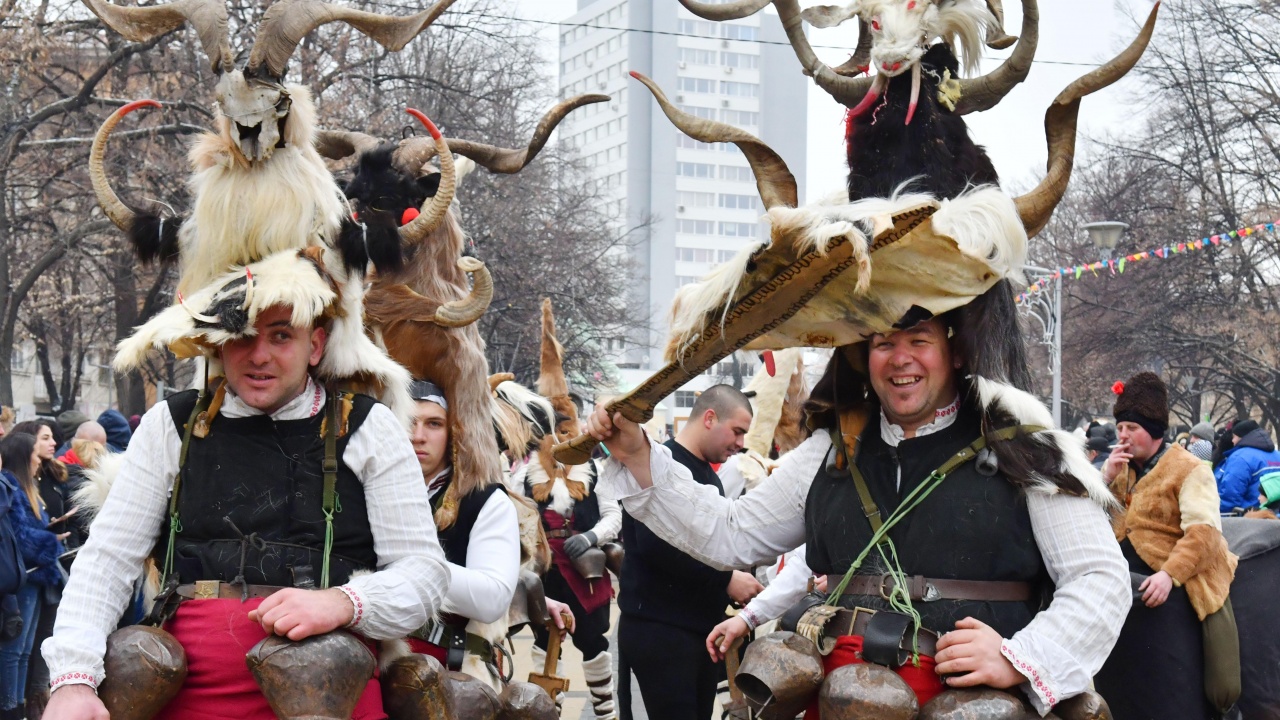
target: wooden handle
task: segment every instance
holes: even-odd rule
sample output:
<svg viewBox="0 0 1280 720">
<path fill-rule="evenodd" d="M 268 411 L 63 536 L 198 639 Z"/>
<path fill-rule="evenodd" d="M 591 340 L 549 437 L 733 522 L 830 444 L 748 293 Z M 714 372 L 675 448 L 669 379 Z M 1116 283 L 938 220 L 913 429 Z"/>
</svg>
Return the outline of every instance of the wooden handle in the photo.
<svg viewBox="0 0 1280 720">
<path fill-rule="evenodd" d="M 740 701 L 744 697 L 736 682 L 736 676 L 739 670 L 739 651 L 743 643 L 743 637 L 738 637 L 731 645 L 725 657 L 726 667 L 726 672 L 731 700 Z"/>
<path fill-rule="evenodd" d="M 561 640 L 560 635 L 560 630 L 556 625 L 553 619 L 549 619 L 547 623 L 549 634 L 547 652 L 543 670 L 543 674 L 549 677 L 556 677 L 555 670 L 559 660 Z M 565 613 L 561 613 L 561 617 L 567 626 L 569 615 Z"/>
<path fill-rule="evenodd" d="M 581 465 L 590 461 L 593 453 L 601 442 L 589 434 L 584 433 L 565 442 L 555 445 L 551 451 L 555 460 L 565 465 Z"/>
</svg>

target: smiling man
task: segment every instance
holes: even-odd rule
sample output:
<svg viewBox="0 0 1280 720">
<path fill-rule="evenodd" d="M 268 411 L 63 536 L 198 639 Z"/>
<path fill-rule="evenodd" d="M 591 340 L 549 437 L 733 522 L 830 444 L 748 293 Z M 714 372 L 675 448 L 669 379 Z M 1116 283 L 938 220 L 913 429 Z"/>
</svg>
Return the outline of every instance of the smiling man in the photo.
<svg viewBox="0 0 1280 720">
<path fill-rule="evenodd" d="M 226 375 L 203 392 L 189 390 L 157 403 L 144 416 L 68 584 L 53 637 L 42 646 L 54 681 L 46 717 L 58 720 L 105 719 L 106 710 L 94 691 L 104 678 L 103 652 L 149 556 L 167 579 L 151 618 L 184 644 L 188 667 L 185 683 L 157 718 L 267 720 L 276 717 L 245 666 L 245 652 L 271 634 L 298 640 L 344 627 L 373 640 L 403 637 L 437 614 L 450 579 L 433 525 L 420 522 L 432 512 L 410 441 L 392 411 L 368 396 L 336 391 L 313 377 L 328 348 L 327 328 L 338 300 L 317 264 L 300 255 L 282 253 L 225 282 L 203 314 L 179 305 L 157 320 L 183 339 L 207 347 Z M 367 686 L 353 717 L 363 720 L 385 718 L 376 679 Z M 311 301 L 299 311 L 270 299 L 285 296 Z"/>
<path fill-rule="evenodd" d="M 1129 602 L 1126 567 L 1111 538 L 1104 508 L 1108 493 L 1077 442 L 1051 425 L 1046 409 L 1031 396 L 1000 380 L 1014 376 L 1019 353 L 991 350 L 986 337 L 957 335 L 989 312 L 980 306 L 967 318 L 958 312 L 838 349 L 805 408 L 814 436 L 782 458 L 780 466 L 756 489 L 732 503 L 695 481 L 668 449 L 650 442 L 638 425 L 599 410 L 590 418 L 590 429 L 612 452 L 604 474 L 628 513 L 666 541 L 714 567 L 741 569 L 807 544 L 807 564 L 833 589 L 848 584 L 828 601 L 842 609 L 824 625 L 836 648 L 823 659 L 827 671 L 856 662 L 874 662 L 892 668 L 913 688 L 921 705 L 949 687 L 1018 688 L 1042 715 L 1065 698 L 1084 692 L 1113 644 Z M 909 604 L 920 621 L 898 610 Z"/>
</svg>

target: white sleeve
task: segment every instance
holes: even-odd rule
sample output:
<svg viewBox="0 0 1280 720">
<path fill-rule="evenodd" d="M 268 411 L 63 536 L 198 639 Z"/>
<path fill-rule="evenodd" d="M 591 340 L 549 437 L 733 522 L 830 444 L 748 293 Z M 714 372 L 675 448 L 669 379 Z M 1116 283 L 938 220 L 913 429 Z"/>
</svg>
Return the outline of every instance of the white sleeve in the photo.
<svg viewBox="0 0 1280 720">
<path fill-rule="evenodd" d="M 714 487 L 699 484 L 693 480 L 689 470 L 671 457 L 670 450 L 651 440 L 649 458 L 652 487 L 642 490 L 630 472 L 615 459 L 606 460 L 601 482 L 609 494 L 616 496 L 629 514 L 671 545 L 704 563 L 721 570 L 749 568 L 757 564 L 768 562 L 802 544 L 804 535 L 804 509 L 809 488 L 830 447 L 830 440 L 826 433 L 818 433 L 785 456 L 777 469 L 756 489 L 732 502 L 721 496 Z"/>
<path fill-rule="evenodd" d="M 739 464 L 743 454 L 735 454 L 727 459 L 720 467 L 717 473 L 724 491 L 724 496 L 731 501 L 741 496 L 746 487 L 746 479 L 739 469 Z"/>
<path fill-rule="evenodd" d="M 1023 687 L 1039 714 L 1046 715 L 1054 704 L 1085 691 L 1113 648 L 1132 603 L 1128 569 L 1104 510 L 1087 498 L 1031 491 L 1027 493 L 1028 507 L 1037 544 L 1056 589 L 1049 607 L 1037 614 L 1027 626 L 1002 643 L 1002 653 L 1027 680 Z"/>
<path fill-rule="evenodd" d="M 107 639 L 133 598 L 134 584 L 157 540 L 168 506 L 168 495 L 178 468 L 181 441 L 166 402 L 154 405 L 143 417 L 129 445 L 103 505 L 92 523 L 90 536 L 79 552 L 63 595 L 53 634 L 40 648 L 49 669 L 52 688 L 67 684 L 86 684 L 96 687 L 104 677 L 103 660 Z"/>
<path fill-rule="evenodd" d="M 510 498 L 503 491 L 494 491 L 482 507 L 469 536 L 465 567 L 449 563 L 450 584 L 442 610 L 484 623 L 492 623 L 504 618 L 510 606 L 518 576 L 520 559 L 520 540 L 516 510 Z"/>
<path fill-rule="evenodd" d="M 595 493 L 600 514 L 600 519 L 590 531 L 597 537 L 597 545 L 612 541 L 619 536 L 622 524 L 622 511 L 616 496 L 608 489 L 601 493 L 603 474 L 602 468 L 597 463 L 596 470 L 598 480 L 593 489 Z"/>
<path fill-rule="evenodd" d="M 389 409 L 380 404 L 374 406 L 348 443 L 342 459 L 363 483 L 378 567 L 377 572 L 352 579 L 340 588 L 348 594 L 357 609 L 351 627 L 371 639 L 399 639 L 425 624 L 441 607 L 449 582 L 449 572 L 436 534 L 426 487 L 410 442 L 403 428 Z"/>
<path fill-rule="evenodd" d="M 806 563 L 805 546 L 801 546 L 786 556 L 784 567 L 767 587 L 747 604 L 746 609 L 757 623 L 764 623 L 779 617 L 803 598 L 807 591 L 812 572 Z"/>
</svg>

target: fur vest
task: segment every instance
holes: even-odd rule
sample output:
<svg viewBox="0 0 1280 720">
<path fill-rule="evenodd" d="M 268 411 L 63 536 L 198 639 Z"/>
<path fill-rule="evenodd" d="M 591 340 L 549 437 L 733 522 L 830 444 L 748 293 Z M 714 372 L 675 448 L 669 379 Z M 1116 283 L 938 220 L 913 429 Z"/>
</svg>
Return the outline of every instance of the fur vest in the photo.
<svg viewBox="0 0 1280 720">
<path fill-rule="evenodd" d="M 1138 482 L 1133 468 L 1126 466 L 1111 484 L 1112 494 L 1123 504 L 1129 494 L 1127 507 L 1113 519 L 1113 528 L 1118 542 L 1128 538 L 1137 554 L 1155 571 L 1164 570 L 1178 586 L 1186 586 L 1190 602 L 1201 620 L 1220 609 L 1228 595 L 1238 560 L 1230 551 L 1222 534 L 1217 487 L 1212 473 L 1201 461 L 1180 446 L 1175 445 L 1168 448 L 1152 470 Z"/>
</svg>

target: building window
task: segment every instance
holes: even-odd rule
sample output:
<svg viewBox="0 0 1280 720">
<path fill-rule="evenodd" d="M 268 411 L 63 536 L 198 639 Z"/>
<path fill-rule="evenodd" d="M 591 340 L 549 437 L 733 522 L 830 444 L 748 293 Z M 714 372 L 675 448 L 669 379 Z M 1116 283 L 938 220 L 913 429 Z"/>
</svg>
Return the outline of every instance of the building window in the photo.
<svg viewBox="0 0 1280 720">
<path fill-rule="evenodd" d="M 685 77 L 680 77 L 678 80 L 678 89 L 683 92 L 712 94 L 710 93 L 715 93 L 715 81 L 708 79 Z"/>
<path fill-rule="evenodd" d="M 751 195 L 721 194 L 719 197 L 719 207 L 729 209 L 757 210 L 757 197 Z"/>
<path fill-rule="evenodd" d="M 680 390 L 675 392 L 675 406 L 681 408 L 692 408 L 697 398 L 697 393 L 694 391 L 688 391 Z"/>
<path fill-rule="evenodd" d="M 721 36 L 726 39 L 733 40 L 753 41 L 757 40 L 758 30 L 756 27 L 743 25 L 729 24 L 721 24 Z"/>
<path fill-rule="evenodd" d="M 712 108 L 708 108 L 681 104 L 677 106 L 683 111 L 702 119 L 716 120 L 716 110 Z"/>
<path fill-rule="evenodd" d="M 679 55 L 679 60 L 690 65 L 714 65 L 716 61 L 716 52 L 711 50 L 705 50 L 690 48 L 680 48 Z"/>
<path fill-rule="evenodd" d="M 675 275 L 676 289 L 689 285 L 697 283 L 699 281 L 699 277 Z"/>
<path fill-rule="evenodd" d="M 717 253 L 717 263 L 723 263 L 731 260 L 736 256 L 736 251 L 726 250 L 719 250 Z"/>
<path fill-rule="evenodd" d="M 714 144 L 701 142 L 685 135 L 681 134 L 677 136 L 677 147 L 680 148 L 695 150 L 712 151 L 716 149 Z"/>
<path fill-rule="evenodd" d="M 677 195 L 677 201 L 678 205 L 688 208 L 699 208 L 714 207 L 716 194 L 707 192 L 679 191 Z"/>
<path fill-rule="evenodd" d="M 714 179 L 715 175 L 715 166 L 711 164 L 698 163 L 678 162 L 676 172 L 678 176 L 708 179 Z"/>
<path fill-rule="evenodd" d="M 710 249 L 698 248 L 678 248 L 675 249 L 676 260 L 680 262 L 705 263 L 710 264 L 715 262 L 716 251 Z"/>
<path fill-rule="evenodd" d="M 759 126 L 759 113 L 757 112 L 734 110 L 727 109 L 722 111 L 722 121 L 736 126 Z"/>
<path fill-rule="evenodd" d="M 753 223 L 721 222 L 719 224 L 720 230 L 719 234 L 724 236 L 731 237 L 754 238 L 757 236 L 757 225 Z"/>
<path fill-rule="evenodd" d="M 740 53 L 724 51 L 720 53 L 721 63 L 723 66 L 745 69 L 758 69 L 759 65 L 759 56 L 754 54 Z"/>
<path fill-rule="evenodd" d="M 737 182 L 753 182 L 756 180 L 749 167 L 729 166 L 720 166 L 719 178 L 723 180 Z"/>
<path fill-rule="evenodd" d="M 696 220 L 682 219 L 677 221 L 677 232 L 682 234 L 703 235 L 712 235 L 715 231 L 715 222 L 708 220 Z"/>
<path fill-rule="evenodd" d="M 678 21 L 678 32 L 681 34 L 705 37 L 716 37 L 718 34 L 715 22 L 696 20 L 682 19 Z"/>
<path fill-rule="evenodd" d="M 759 85 L 754 83 L 748 83 L 728 81 L 720 81 L 720 93 L 732 97 L 759 97 Z"/>
</svg>

